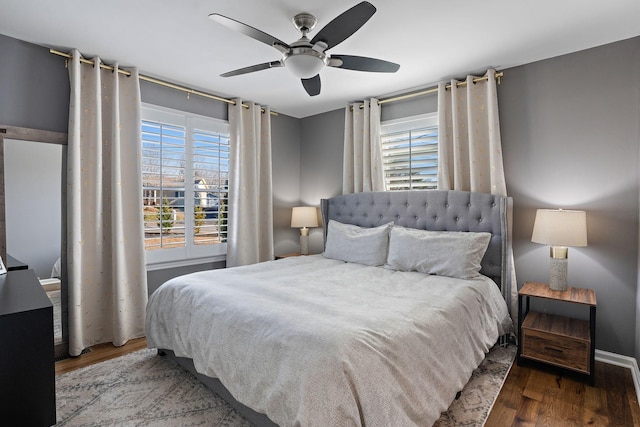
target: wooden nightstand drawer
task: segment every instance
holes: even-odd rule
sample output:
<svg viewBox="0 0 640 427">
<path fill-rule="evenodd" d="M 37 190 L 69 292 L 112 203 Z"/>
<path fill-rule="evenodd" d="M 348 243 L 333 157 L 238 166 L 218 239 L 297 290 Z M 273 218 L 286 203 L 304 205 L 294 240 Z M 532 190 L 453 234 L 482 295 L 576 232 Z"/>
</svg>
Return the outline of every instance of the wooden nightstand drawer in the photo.
<svg viewBox="0 0 640 427">
<path fill-rule="evenodd" d="M 522 325 L 522 356 L 549 363 L 585 373 L 589 373 L 590 349 L 589 322 L 566 317 L 530 311 Z"/>
<path fill-rule="evenodd" d="M 522 356 L 567 368 L 579 371 L 583 373 L 589 373 L 589 362 L 590 348 L 589 343 L 585 341 L 541 331 L 531 330 L 527 330 L 523 328 L 523 343 Z"/>
<path fill-rule="evenodd" d="M 566 291 L 553 291 L 545 284 L 534 282 L 526 282 L 518 293 L 518 329 L 519 333 L 517 361 L 520 366 L 524 358 L 549 364 L 588 375 L 590 385 L 595 385 L 595 347 L 596 303 L 595 291 L 589 289 L 569 287 Z M 589 307 L 589 320 L 582 320 L 559 315 L 530 311 L 530 298 L 548 299 L 565 303 L 576 304 Z"/>
</svg>

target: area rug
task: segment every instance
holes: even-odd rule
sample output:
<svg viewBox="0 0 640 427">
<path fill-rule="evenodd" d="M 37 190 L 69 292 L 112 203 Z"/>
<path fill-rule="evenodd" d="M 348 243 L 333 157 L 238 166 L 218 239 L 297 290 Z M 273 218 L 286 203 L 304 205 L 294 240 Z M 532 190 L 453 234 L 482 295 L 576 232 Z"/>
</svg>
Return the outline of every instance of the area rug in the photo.
<svg viewBox="0 0 640 427">
<path fill-rule="evenodd" d="M 252 425 L 219 397 L 208 389 L 191 374 L 166 357 L 158 357 L 156 350 L 146 349 L 74 371 L 56 377 L 57 426 L 192 426 L 243 427 Z M 440 427 L 457 426 L 479 426 L 483 425 L 513 362 L 516 347 L 511 345 L 506 347 L 494 347 L 479 367 L 475 370 L 471 379 L 458 397 L 435 425 Z"/>
<path fill-rule="evenodd" d="M 499 393 L 513 363 L 517 350 L 517 345 L 509 345 L 505 347 L 494 346 L 477 369 L 473 371 L 472 376 L 465 386 L 457 399 L 453 401 L 447 411 L 442 414 L 439 420 L 433 426 L 444 427 L 461 426 L 470 427 L 483 426 Z"/>
</svg>

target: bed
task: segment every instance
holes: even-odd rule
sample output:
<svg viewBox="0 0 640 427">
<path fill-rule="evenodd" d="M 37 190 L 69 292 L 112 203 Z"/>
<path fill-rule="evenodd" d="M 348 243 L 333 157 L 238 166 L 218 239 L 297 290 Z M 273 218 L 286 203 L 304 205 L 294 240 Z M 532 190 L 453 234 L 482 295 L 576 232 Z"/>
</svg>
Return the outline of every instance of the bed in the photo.
<svg viewBox="0 0 640 427">
<path fill-rule="evenodd" d="M 150 296 L 147 313 L 147 345 L 176 360 L 257 425 L 341 425 L 431 425 L 445 411 L 499 337 L 509 333 L 512 326 L 505 299 L 510 294 L 509 251 L 509 198 L 477 193 L 453 191 L 410 191 L 348 194 L 321 201 L 325 240 L 325 255 L 293 257 L 248 266 L 194 273 L 167 281 Z"/>
</svg>

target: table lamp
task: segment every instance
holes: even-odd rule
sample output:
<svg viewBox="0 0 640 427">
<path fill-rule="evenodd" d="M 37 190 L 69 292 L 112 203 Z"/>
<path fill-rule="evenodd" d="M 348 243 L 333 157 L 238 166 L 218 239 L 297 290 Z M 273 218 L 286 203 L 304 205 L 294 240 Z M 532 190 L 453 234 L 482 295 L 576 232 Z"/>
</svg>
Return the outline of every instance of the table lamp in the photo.
<svg viewBox="0 0 640 427">
<path fill-rule="evenodd" d="M 550 245 L 550 276 L 549 285 L 550 289 L 563 291 L 567 289 L 568 246 L 580 247 L 587 246 L 586 211 L 555 209 L 537 209 L 532 236 L 532 242 Z"/>
<path fill-rule="evenodd" d="M 300 228 L 300 251 L 301 255 L 308 255 L 308 235 L 309 231 L 308 227 L 318 227 L 317 214 L 317 209 L 314 207 L 293 207 L 292 211 L 291 226 L 293 228 Z"/>
</svg>

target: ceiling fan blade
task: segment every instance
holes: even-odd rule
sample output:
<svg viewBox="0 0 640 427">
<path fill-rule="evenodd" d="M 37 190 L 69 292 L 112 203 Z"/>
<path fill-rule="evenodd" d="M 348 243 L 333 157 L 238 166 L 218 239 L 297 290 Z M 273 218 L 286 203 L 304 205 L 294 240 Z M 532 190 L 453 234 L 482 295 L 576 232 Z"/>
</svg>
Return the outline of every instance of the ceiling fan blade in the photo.
<svg viewBox="0 0 640 427">
<path fill-rule="evenodd" d="M 311 78 L 305 79 L 300 79 L 307 93 L 311 96 L 315 96 L 319 94 L 321 90 L 321 82 L 319 74 Z"/>
<path fill-rule="evenodd" d="M 363 1 L 335 18 L 320 30 L 312 40 L 311 43 L 315 45 L 318 41 L 322 41 L 328 45 L 327 50 L 342 42 L 354 33 L 363 25 L 367 22 L 376 11 L 375 7 L 367 1 Z"/>
<path fill-rule="evenodd" d="M 280 61 L 273 61 L 271 62 L 263 63 L 227 72 L 220 75 L 222 77 L 228 77 L 240 75 L 271 68 L 275 68 L 284 66 Z"/>
<path fill-rule="evenodd" d="M 248 25 L 243 23 L 219 14 L 214 13 L 209 15 L 209 18 L 216 22 L 220 23 L 228 28 L 248 36 L 266 44 L 274 47 L 280 51 L 285 52 L 289 50 L 290 46 L 286 43 L 270 35 Z"/>
<path fill-rule="evenodd" d="M 400 65 L 395 63 L 374 58 L 348 55 L 332 55 L 328 65 L 332 67 L 361 71 L 375 72 L 392 73 L 398 71 Z"/>
</svg>

